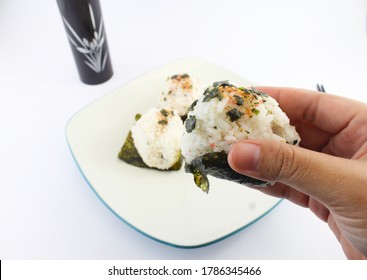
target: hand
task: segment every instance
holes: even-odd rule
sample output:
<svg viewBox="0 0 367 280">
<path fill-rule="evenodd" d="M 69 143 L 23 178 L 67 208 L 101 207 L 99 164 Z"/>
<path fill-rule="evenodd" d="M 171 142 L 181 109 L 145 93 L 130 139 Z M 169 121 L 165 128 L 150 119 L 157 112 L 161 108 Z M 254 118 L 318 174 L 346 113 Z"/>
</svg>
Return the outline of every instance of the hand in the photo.
<svg viewBox="0 0 367 280">
<path fill-rule="evenodd" d="M 277 182 L 268 188 L 256 188 L 265 193 L 278 197 L 285 198 L 299 205 L 310 208 L 318 217 L 326 222 L 339 241 L 347 258 L 352 259 L 367 259 L 367 104 L 332 95 L 305 90 L 286 88 L 257 87 L 258 90 L 265 92 L 277 100 L 281 108 L 288 116 L 300 135 L 301 139 L 300 147 L 267 140 L 248 140 L 235 144 L 229 153 L 228 160 L 231 167 L 237 172 L 260 179 Z"/>
</svg>

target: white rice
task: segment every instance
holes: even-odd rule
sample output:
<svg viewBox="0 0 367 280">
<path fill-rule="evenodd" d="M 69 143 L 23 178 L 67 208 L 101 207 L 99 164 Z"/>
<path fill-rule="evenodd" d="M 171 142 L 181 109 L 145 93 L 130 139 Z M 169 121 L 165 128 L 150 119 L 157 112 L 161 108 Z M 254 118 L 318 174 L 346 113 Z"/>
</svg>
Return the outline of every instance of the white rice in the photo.
<svg viewBox="0 0 367 280">
<path fill-rule="evenodd" d="M 149 167 L 161 169 L 170 169 L 180 158 L 180 147 L 182 135 L 184 129 L 182 120 L 175 111 L 172 116 L 172 110 L 168 109 L 164 110 L 168 112 L 167 116 L 162 115 L 162 109 L 155 108 L 151 108 L 137 121 L 131 129 L 132 135 L 136 149 L 143 160 Z"/>
<path fill-rule="evenodd" d="M 187 115 L 188 110 L 191 104 L 197 99 L 198 99 L 203 92 L 205 87 L 201 81 L 197 77 L 193 77 L 187 74 L 178 74 L 167 78 L 163 90 L 159 96 L 158 107 L 163 108 L 170 108 L 178 112 L 179 116 L 183 116 Z"/>
<path fill-rule="evenodd" d="M 228 153 L 232 145 L 237 142 L 247 139 L 268 139 L 285 142 L 298 145 L 300 138 L 294 127 L 290 125 L 289 119 L 286 115 L 279 107 L 279 105 L 275 99 L 265 95 L 256 96 L 257 100 L 245 101 L 245 106 L 237 106 L 229 96 L 225 97 L 221 100 L 216 97 L 206 102 L 202 102 L 206 96 L 202 95 L 193 109 L 188 115 L 188 119 L 192 116 L 196 119 L 195 128 L 190 132 L 185 131 L 183 137 L 181 147 L 182 154 L 186 162 L 190 163 L 194 159 L 207 153 L 224 151 Z M 238 119 L 232 122 L 226 112 L 235 108 L 244 114 Z M 253 109 L 257 113 L 250 113 Z"/>
</svg>

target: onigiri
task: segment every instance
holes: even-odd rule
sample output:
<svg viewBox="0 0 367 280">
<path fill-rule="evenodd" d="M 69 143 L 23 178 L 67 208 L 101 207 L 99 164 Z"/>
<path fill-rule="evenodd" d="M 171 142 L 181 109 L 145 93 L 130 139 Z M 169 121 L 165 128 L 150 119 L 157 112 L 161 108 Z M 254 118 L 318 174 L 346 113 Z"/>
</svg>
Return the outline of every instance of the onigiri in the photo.
<svg viewBox="0 0 367 280">
<path fill-rule="evenodd" d="M 227 156 L 233 144 L 246 139 L 269 139 L 288 143 L 294 145 L 298 145 L 301 139 L 287 116 L 281 109 L 277 101 L 263 92 L 258 91 L 253 88 L 238 87 L 226 81 L 220 81 L 207 88 L 201 96 L 191 106 L 186 120 L 184 124 L 185 128 L 181 143 L 181 149 L 185 162 L 185 171 L 193 174 L 196 185 L 206 192 L 209 192 L 209 184 L 208 175 L 250 186 L 267 186 L 271 182 L 265 182 L 237 173 L 231 169 L 227 161 Z"/>
<path fill-rule="evenodd" d="M 191 76 L 185 73 L 183 74 L 176 74 L 167 78 L 163 89 L 159 97 L 158 103 L 158 107 L 166 108 L 170 108 L 176 111 L 180 117 L 184 119 L 186 118 L 190 105 L 197 99 L 199 98 L 203 91 L 204 91 L 205 87 L 199 78 Z"/>
<path fill-rule="evenodd" d="M 134 166 L 152 168 L 163 170 L 178 170 L 181 168 L 182 160 L 180 148 L 181 141 L 184 128 L 183 123 L 181 119 L 176 112 L 169 108 L 165 108 L 159 109 L 154 107 L 150 109 L 142 115 L 137 114 L 135 123 L 131 128 L 121 149 L 118 155 L 120 159 Z"/>
</svg>

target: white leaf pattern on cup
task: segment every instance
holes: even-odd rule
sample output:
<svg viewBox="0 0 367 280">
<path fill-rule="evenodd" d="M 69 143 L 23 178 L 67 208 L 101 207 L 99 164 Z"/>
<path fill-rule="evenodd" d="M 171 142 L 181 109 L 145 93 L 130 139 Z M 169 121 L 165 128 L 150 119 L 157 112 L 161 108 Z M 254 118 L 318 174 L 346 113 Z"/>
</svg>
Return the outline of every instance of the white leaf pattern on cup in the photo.
<svg viewBox="0 0 367 280">
<path fill-rule="evenodd" d="M 75 31 L 65 18 L 63 16 L 63 20 L 67 28 L 70 31 L 71 35 L 68 34 L 68 38 L 71 43 L 75 46 L 76 50 L 83 54 L 86 59 L 85 64 L 98 74 L 103 71 L 105 67 L 108 55 L 107 50 L 103 56 L 103 44 L 105 41 L 105 37 L 103 33 L 103 18 L 101 17 L 100 23 L 98 32 L 96 29 L 96 24 L 93 9 L 90 3 L 89 6 L 89 10 L 92 23 L 94 30 L 93 34 L 95 36 L 89 41 L 85 38 L 82 39 Z M 77 40 L 73 40 L 72 36 L 76 39 Z"/>
</svg>

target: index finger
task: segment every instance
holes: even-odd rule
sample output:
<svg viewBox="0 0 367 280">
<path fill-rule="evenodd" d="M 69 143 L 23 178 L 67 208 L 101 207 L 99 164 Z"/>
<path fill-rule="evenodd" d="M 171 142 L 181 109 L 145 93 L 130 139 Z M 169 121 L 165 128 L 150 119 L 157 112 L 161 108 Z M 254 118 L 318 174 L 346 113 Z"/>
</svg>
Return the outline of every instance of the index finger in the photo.
<svg viewBox="0 0 367 280">
<path fill-rule="evenodd" d="M 280 108 L 288 115 L 288 117 L 295 122 L 302 121 L 306 121 L 311 123 L 315 126 L 326 132 L 334 134 L 337 133 L 347 126 L 352 119 L 362 110 L 363 104 L 359 102 L 349 99 L 325 93 L 321 93 L 304 89 L 277 87 L 265 87 L 259 86 L 255 88 L 266 93 L 278 101 Z"/>
</svg>

